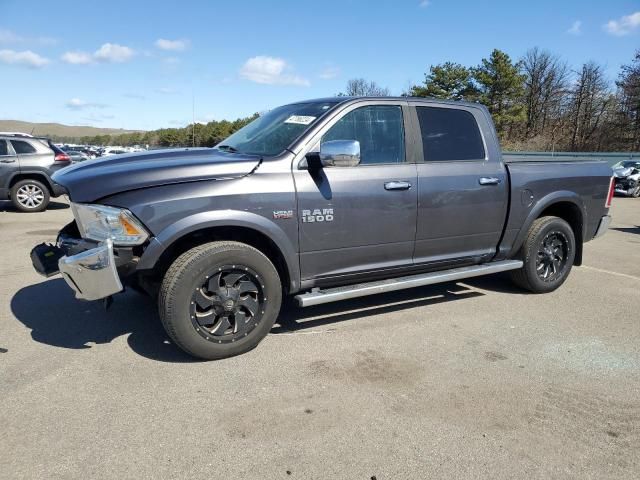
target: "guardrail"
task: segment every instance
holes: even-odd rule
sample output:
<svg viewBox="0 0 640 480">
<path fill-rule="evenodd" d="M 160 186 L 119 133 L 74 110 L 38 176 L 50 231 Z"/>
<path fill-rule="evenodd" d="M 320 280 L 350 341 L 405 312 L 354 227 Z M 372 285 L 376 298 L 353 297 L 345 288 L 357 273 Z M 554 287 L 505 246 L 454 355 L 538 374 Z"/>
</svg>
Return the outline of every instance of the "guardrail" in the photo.
<svg viewBox="0 0 640 480">
<path fill-rule="evenodd" d="M 561 161 L 577 161 L 604 160 L 613 165 L 623 160 L 628 160 L 635 159 L 640 160 L 640 152 L 536 152 L 518 152 L 504 151 L 503 156 L 508 157 L 512 157 L 516 160 L 525 161 L 529 159 L 533 161 L 544 159 L 550 160 L 553 159 Z"/>
</svg>

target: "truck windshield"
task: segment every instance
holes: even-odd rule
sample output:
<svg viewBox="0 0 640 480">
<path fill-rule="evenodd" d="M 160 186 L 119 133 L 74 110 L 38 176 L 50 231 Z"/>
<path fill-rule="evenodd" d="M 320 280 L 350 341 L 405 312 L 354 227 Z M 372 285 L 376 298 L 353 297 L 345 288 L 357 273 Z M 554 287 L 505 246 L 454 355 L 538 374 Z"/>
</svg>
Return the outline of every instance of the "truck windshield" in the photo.
<svg viewBox="0 0 640 480">
<path fill-rule="evenodd" d="M 273 156 L 282 152 L 332 108 L 339 102 L 310 102 L 281 106 L 266 113 L 236 132 L 215 147 L 229 152 Z"/>
</svg>

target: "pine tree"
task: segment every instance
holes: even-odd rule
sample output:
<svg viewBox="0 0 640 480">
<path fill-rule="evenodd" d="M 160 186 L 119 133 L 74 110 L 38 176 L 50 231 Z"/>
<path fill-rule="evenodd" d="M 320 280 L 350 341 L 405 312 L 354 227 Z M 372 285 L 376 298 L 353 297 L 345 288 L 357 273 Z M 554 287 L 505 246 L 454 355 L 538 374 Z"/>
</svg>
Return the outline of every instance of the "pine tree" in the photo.
<svg viewBox="0 0 640 480">
<path fill-rule="evenodd" d="M 493 117 L 499 135 L 503 137 L 510 133 L 517 124 L 525 120 L 525 109 L 522 100 L 524 89 L 525 76 L 520 73 L 520 65 L 513 63 L 508 54 L 495 48 L 488 59 L 482 59 L 481 64 L 471 71 L 479 89 L 479 100 L 487 106 Z"/>
<path fill-rule="evenodd" d="M 451 62 L 445 62 L 447 63 L 431 66 L 429 74 L 425 74 L 425 79 L 423 85 L 419 85 L 413 86 L 409 92 L 409 96 L 424 97 L 429 97 L 456 100 L 467 100 L 471 101 L 476 99 L 478 93 L 473 83 L 472 74 L 470 70 L 462 65 Z"/>
</svg>

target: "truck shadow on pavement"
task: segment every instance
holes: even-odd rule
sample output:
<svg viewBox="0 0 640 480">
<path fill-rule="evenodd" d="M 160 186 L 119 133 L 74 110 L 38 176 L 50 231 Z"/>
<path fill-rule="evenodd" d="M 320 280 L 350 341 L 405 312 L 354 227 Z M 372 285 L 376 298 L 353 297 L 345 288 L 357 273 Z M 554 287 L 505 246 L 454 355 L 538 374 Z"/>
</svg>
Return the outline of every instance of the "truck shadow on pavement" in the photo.
<svg viewBox="0 0 640 480">
<path fill-rule="evenodd" d="M 618 232 L 633 234 L 639 234 L 640 236 L 640 226 L 635 226 L 637 227 L 612 227 L 611 230 L 620 231 Z"/>
<path fill-rule="evenodd" d="M 69 349 L 89 349 L 93 345 L 106 344 L 123 335 L 127 336 L 127 341 L 132 350 L 144 357 L 165 362 L 186 362 L 197 361 L 170 343 L 159 320 L 155 304 L 150 298 L 130 291 L 116 296 L 110 309 L 105 311 L 101 302 L 82 302 L 77 300 L 62 278 L 57 278 L 26 287 L 18 291 L 11 300 L 11 309 L 17 319 L 30 329 L 33 340 L 47 345 Z"/>
<path fill-rule="evenodd" d="M 107 344 L 124 334 L 131 349 L 141 356 L 158 361 L 177 363 L 199 361 L 184 353 L 170 342 L 159 320 L 155 303 L 149 297 L 129 291 L 116 296 L 109 311 L 105 311 L 101 302 L 82 302 L 75 300 L 73 294 L 61 278 L 49 280 L 23 288 L 14 295 L 11 301 L 11 309 L 17 319 L 30 329 L 33 340 L 47 345 L 69 349 L 87 349 L 100 344 Z M 284 303 L 279 318 L 270 333 L 275 334 L 286 333 L 354 320 L 372 315 L 388 314 L 408 309 L 473 298 L 486 294 L 458 283 L 448 283 L 376 295 L 300 309 L 291 298 Z M 472 280 L 464 283 L 481 289 L 499 292 L 522 293 L 498 275 Z"/>
<path fill-rule="evenodd" d="M 354 320 L 371 315 L 379 315 L 392 313 L 408 309 L 433 305 L 481 296 L 485 294 L 456 283 L 449 283 L 439 285 L 420 287 L 388 293 L 357 298 L 349 300 L 304 308 L 297 307 L 293 300 L 289 300 L 283 307 L 277 322 L 271 332 L 272 334 L 287 333 L 300 330 L 316 328 L 347 321 Z"/>
</svg>

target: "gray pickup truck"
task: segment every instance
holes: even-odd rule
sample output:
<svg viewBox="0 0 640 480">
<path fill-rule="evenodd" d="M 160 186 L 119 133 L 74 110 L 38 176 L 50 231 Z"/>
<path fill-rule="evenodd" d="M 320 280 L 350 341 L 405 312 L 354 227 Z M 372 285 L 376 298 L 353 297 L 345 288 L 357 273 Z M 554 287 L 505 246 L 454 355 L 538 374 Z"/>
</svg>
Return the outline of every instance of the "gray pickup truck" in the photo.
<svg viewBox="0 0 640 480">
<path fill-rule="evenodd" d="M 292 295 L 302 307 L 384 292 L 508 271 L 519 286 L 535 293 L 550 292 L 564 283 L 573 265 L 581 265 L 583 244 L 605 232 L 611 220 L 608 213 L 613 193 L 612 170 L 605 162 L 504 161 L 488 110 L 479 104 L 407 98 L 329 98 L 296 103 L 272 109 L 213 148 L 176 149 L 117 156 L 71 166 L 55 174 L 54 181 L 68 191 L 75 220 L 60 231 L 56 245 L 40 244 L 30 254 L 36 270 L 47 276 L 60 272 L 78 298 L 89 300 L 108 298 L 128 285 L 156 297 L 163 326 L 174 343 L 191 355 L 206 359 L 224 358 L 251 350 L 266 336 L 277 319 L 284 295 Z"/>
</svg>

